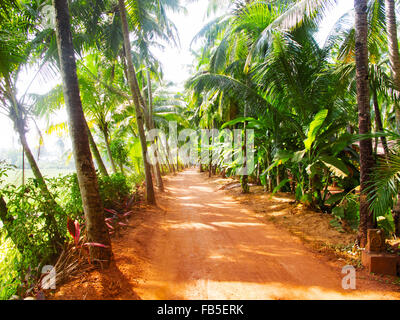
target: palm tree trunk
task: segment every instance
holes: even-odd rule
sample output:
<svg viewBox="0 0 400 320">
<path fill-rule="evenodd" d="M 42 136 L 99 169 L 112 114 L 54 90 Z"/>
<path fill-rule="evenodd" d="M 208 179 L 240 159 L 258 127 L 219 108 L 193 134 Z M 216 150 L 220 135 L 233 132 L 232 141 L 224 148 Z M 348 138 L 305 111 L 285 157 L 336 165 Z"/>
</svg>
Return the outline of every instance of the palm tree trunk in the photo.
<svg viewBox="0 0 400 320">
<path fill-rule="evenodd" d="M 175 167 L 173 163 L 170 163 L 168 156 L 166 155 L 166 151 L 163 150 L 163 153 L 165 157 L 167 164 L 167 165 L 169 172 L 175 174 Z"/>
<path fill-rule="evenodd" d="M 157 187 L 158 187 L 161 192 L 162 190 L 163 192 L 164 188 L 163 182 L 161 174 L 159 161 L 158 160 L 154 166 L 155 168 L 155 174 Z M 159 159 L 159 155 L 157 147 L 157 138 L 155 141 L 155 147 L 156 149 L 154 151 L 156 159 Z"/>
<path fill-rule="evenodd" d="M 26 139 L 24 130 L 20 126 L 18 129 L 19 137 L 32 171 L 38 183 L 40 189 L 44 196 L 51 204 L 51 208 L 55 208 L 53 212 L 46 212 L 47 227 L 49 228 L 49 234 L 53 237 L 52 241 L 55 252 L 61 247 L 64 241 L 64 237 L 59 233 L 56 220 L 53 214 L 59 206 L 54 199 L 52 194 L 51 194 L 43 177 L 35 159 L 30 149 Z"/>
<path fill-rule="evenodd" d="M 159 141 L 159 149 L 163 157 L 164 157 L 167 164 L 168 170 L 170 173 L 175 172 L 175 169 L 173 165 L 171 165 L 170 161 L 169 163 L 169 158 L 167 154 L 166 150 L 164 150 L 164 148 L 163 144 Z"/>
<path fill-rule="evenodd" d="M 400 91 L 400 57 L 399 52 L 397 30 L 397 26 L 395 8 L 395 4 L 394 0 L 385 0 L 386 16 L 386 23 L 387 27 L 388 39 L 389 56 L 393 81 L 397 90 Z M 397 198 L 397 202 L 392 211 L 393 216 L 395 225 L 395 232 L 396 236 L 400 236 L 400 190 Z M 397 129 L 400 130 L 400 110 L 396 102 L 395 104 L 395 114 Z"/>
<path fill-rule="evenodd" d="M 121 175 L 125 175 L 124 167 L 122 163 L 119 164 L 119 165 L 121 173 L 123 174 Z"/>
<path fill-rule="evenodd" d="M 154 127 L 153 110 L 153 102 L 152 85 L 150 71 L 151 70 L 147 69 L 147 76 L 148 94 L 148 104 L 149 108 L 148 112 L 149 116 L 149 120 L 150 120 L 153 127 Z"/>
<path fill-rule="evenodd" d="M 359 134 L 366 134 L 370 133 L 371 124 L 370 117 L 369 89 L 368 70 L 368 58 L 367 37 L 368 33 L 367 10 L 367 0 L 354 0 L 355 12 L 355 20 L 356 40 L 355 47 L 356 69 L 357 93 L 359 128 Z M 368 197 L 366 193 L 371 183 L 370 178 L 371 173 L 374 162 L 372 155 L 372 139 L 366 139 L 360 141 L 360 205 L 360 218 L 359 233 L 358 237 L 360 242 L 360 247 L 365 247 L 367 240 L 367 230 L 373 227 L 373 215 L 369 209 L 369 204 Z"/>
<path fill-rule="evenodd" d="M 377 94 L 376 89 L 374 89 L 373 96 L 374 109 L 375 115 L 375 119 L 377 132 L 381 132 L 382 133 L 384 131 L 382 121 L 381 115 L 378 98 Z M 387 159 L 389 155 L 389 151 L 387 143 L 386 137 L 382 136 L 381 139 L 382 144 L 384 149 L 385 156 Z"/>
<path fill-rule="evenodd" d="M 90 150 L 87 129 L 87 125 L 83 112 L 76 70 L 75 53 L 73 47 L 68 4 L 68 0 L 53 0 L 53 4 L 55 8 L 56 20 L 56 33 L 65 101 L 69 118 L 70 133 L 72 142 L 75 163 L 86 223 L 86 233 L 88 242 L 101 244 L 106 247 L 94 246 L 90 246 L 89 250 L 92 260 L 97 264 L 108 266 L 112 256 L 110 237 L 104 219 L 104 211 L 99 192 L 98 182 L 92 156 Z"/>
<path fill-rule="evenodd" d="M 88 137 L 91 150 L 92 154 L 95 159 L 101 174 L 104 176 L 109 176 L 106 168 L 100 154 L 96 144 L 94 140 L 93 136 L 88 126 L 87 127 Z"/>
<path fill-rule="evenodd" d="M 388 42 L 389 56 L 391 69 L 393 80 L 397 90 L 400 91 L 400 57 L 399 52 L 397 30 L 397 26 L 395 8 L 395 4 L 394 0 L 385 0 L 386 16 L 386 22 L 388 37 Z M 399 108 L 396 103 L 395 108 L 395 113 L 397 128 L 400 128 L 400 112 Z"/>
<path fill-rule="evenodd" d="M 25 183 L 25 152 L 23 146 L 22 148 L 22 184 L 24 187 Z"/>
<path fill-rule="evenodd" d="M 151 83 L 151 79 L 150 72 L 151 71 L 147 70 L 147 76 L 148 98 L 148 114 L 150 129 L 154 129 L 155 128 L 153 116 L 153 101 Z M 157 187 L 158 187 L 160 191 L 164 191 L 164 187 L 160 169 L 160 165 L 159 161 L 156 161 L 155 168 L 155 174 Z M 156 159 L 159 159 L 159 152 L 157 140 L 156 136 L 154 145 L 155 147 L 155 151 L 154 149 Z"/>
<path fill-rule="evenodd" d="M 113 158 L 112 155 L 109 142 L 108 135 L 106 129 L 104 130 L 102 130 L 103 135 L 107 152 L 108 157 L 110 161 L 112 168 L 114 174 L 118 172 L 117 171 L 115 163 Z"/>
<path fill-rule="evenodd" d="M 17 100 L 8 77 L 5 77 L 6 86 L 7 94 L 9 98 L 12 108 L 10 111 L 10 116 L 14 124 L 15 129 L 18 133 L 20 140 L 22 146 L 33 173 L 35 177 L 38 181 L 41 188 L 44 193 L 49 193 L 47 186 L 41 173 L 34 157 L 30 149 L 26 139 L 25 132 L 25 122 L 22 117 L 20 107 Z"/>
<path fill-rule="evenodd" d="M 170 150 L 168 141 L 166 141 L 166 147 L 165 145 L 166 151 L 166 156 L 168 164 L 170 164 L 172 168 L 174 176 L 176 173 L 177 170 L 178 172 L 178 168 L 176 168 L 174 163 L 169 161 L 170 157 Z"/>
<path fill-rule="evenodd" d="M 26 139 L 25 132 L 25 131 L 21 122 L 21 120 L 16 119 L 15 118 L 14 123 L 17 128 L 18 134 L 26 157 L 31 168 L 33 174 L 38 182 L 41 189 L 43 193 L 50 195 L 50 193 L 47 187 L 46 183 L 40 170 L 35 159 Z"/>
<path fill-rule="evenodd" d="M 244 135 L 244 140 L 242 148 L 243 155 L 244 159 L 243 164 L 243 169 L 247 171 L 247 136 L 246 132 L 247 128 L 247 123 L 248 122 L 244 121 L 243 129 Z M 241 183 L 242 193 L 249 193 L 248 176 L 246 171 L 246 174 L 243 174 L 241 178 Z M 244 118 L 248 117 L 247 116 L 247 103 L 245 103 L 244 110 Z"/>
<path fill-rule="evenodd" d="M 49 190 L 32 152 L 26 139 L 25 130 L 25 121 L 22 117 L 20 108 L 10 82 L 8 78 L 6 78 L 7 93 L 9 97 L 12 107 L 10 111 L 10 116 L 14 124 L 14 126 L 19 136 L 21 144 L 32 171 L 38 183 L 38 185 L 43 195 L 49 202 L 51 207 L 55 210 L 50 212 L 45 212 L 46 216 L 46 225 L 52 238 L 51 240 L 54 250 L 57 251 L 62 245 L 64 241 L 64 238 L 58 230 L 57 222 L 53 214 L 59 207 Z"/>
<path fill-rule="evenodd" d="M 150 165 L 147 160 L 147 144 L 145 136 L 144 128 L 144 124 L 143 113 L 141 109 L 140 98 L 139 96 L 141 96 L 137 80 L 131 52 L 131 47 L 129 37 L 129 31 L 125 5 L 124 0 L 118 0 L 122 26 L 122 29 L 124 40 L 125 55 L 127 64 L 128 72 L 127 71 L 129 85 L 134 102 L 135 109 L 140 140 L 142 148 L 142 155 L 144 164 L 146 185 L 146 198 L 147 202 L 151 204 L 155 204 L 155 197 L 151 173 Z"/>
</svg>

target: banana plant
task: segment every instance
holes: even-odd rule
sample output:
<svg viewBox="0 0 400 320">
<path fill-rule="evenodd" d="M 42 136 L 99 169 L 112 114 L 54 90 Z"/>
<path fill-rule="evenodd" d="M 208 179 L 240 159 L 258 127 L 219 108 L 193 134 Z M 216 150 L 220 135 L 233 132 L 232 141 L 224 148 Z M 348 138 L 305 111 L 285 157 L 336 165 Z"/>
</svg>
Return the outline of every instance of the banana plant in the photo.
<svg viewBox="0 0 400 320">
<path fill-rule="evenodd" d="M 357 169 L 351 164 L 351 160 L 344 150 L 351 144 L 352 136 L 346 133 L 336 137 L 332 133 L 337 131 L 338 123 L 331 123 L 327 122 L 329 113 L 327 109 L 323 109 L 315 115 L 307 130 L 304 134 L 306 137 L 303 142 L 304 149 L 298 151 L 288 150 L 280 150 L 276 153 L 272 163 L 262 175 L 266 174 L 276 167 L 286 164 L 296 181 L 296 199 L 309 205 L 327 211 L 330 209 L 325 205 L 330 193 L 328 187 L 333 178 L 342 180 L 348 178 Z"/>
</svg>

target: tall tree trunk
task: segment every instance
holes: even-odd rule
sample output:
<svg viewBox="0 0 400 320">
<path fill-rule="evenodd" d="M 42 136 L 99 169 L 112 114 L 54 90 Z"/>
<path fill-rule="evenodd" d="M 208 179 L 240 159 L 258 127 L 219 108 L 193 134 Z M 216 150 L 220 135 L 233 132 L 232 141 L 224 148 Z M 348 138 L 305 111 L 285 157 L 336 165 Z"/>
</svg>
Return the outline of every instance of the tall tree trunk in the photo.
<svg viewBox="0 0 400 320">
<path fill-rule="evenodd" d="M 147 76 L 148 94 L 148 104 L 149 108 L 148 113 L 149 115 L 149 119 L 153 127 L 154 127 L 153 110 L 153 100 L 152 85 L 150 71 L 151 70 L 147 69 Z"/>
<path fill-rule="evenodd" d="M 54 199 L 48 188 L 34 157 L 30 149 L 26 139 L 24 130 L 20 126 L 18 130 L 20 140 L 22 145 L 34 176 L 42 193 L 47 200 L 51 203 L 51 208 L 56 210 L 50 212 L 46 212 L 47 227 L 49 228 L 49 233 L 51 236 L 54 249 L 56 251 L 61 247 L 64 241 L 64 237 L 59 233 L 58 229 L 57 222 L 54 216 L 54 213 L 59 206 Z"/>
<path fill-rule="evenodd" d="M 179 153 L 178 149 L 179 150 L 177 146 L 176 161 L 176 167 L 178 172 L 180 171 L 179 160 Z"/>
<path fill-rule="evenodd" d="M 242 149 L 244 161 L 243 162 L 243 167 L 246 171 L 247 169 L 247 136 L 246 132 L 247 128 L 247 122 L 245 121 L 243 126 L 244 138 Z M 250 189 L 249 188 L 247 171 L 245 175 L 244 172 L 241 178 L 241 183 L 242 193 L 249 193 Z M 244 110 L 244 118 L 248 117 L 247 116 L 247 103 L 245 103 Z"/>
<path fill-rule="evenodd" d="M 382 121 L 378 98 L 376 89 L 374 87 L 373 98 L 375 117 L 375 119 L 377 132 L 383 133 L 382 132 L 384 131 Z M 389 149 L 387 143 L 386 137 L 382 135 L 381 140 L 385 155 L 387 159 L 389 155 Z"/>
<path fill-rule="evenodd" d="M 87 127 L 88 137 L 91 150 L 92 154 L 95 159 L 98 166 L 98 168 L 100 172 L 103 176 L 109 176 L 106 168 L 100 154 L 96 144 L 94 140 L 93 136 L 88 126 Z"/>
<path fill-rule="evenodd" d="M 22 147 L 22 184 L 24 187 L 25 183 L 25 154 L 24 147 Z"/>
<path fill-rule="evenodd" d="M 140 98 L 141 96 L 139 87 L 137 80 L 131 52 L 131 47 L 129 37 L 129 31 L 125 5 L 124 0 L 118 0 L 122 26 L 122 29 L 124 40 L 125 55 L 127 64 L 128 72 L 127 71 L 129 85 L 134 102 L 135 109 L 140 140 L 142 148 L 142 155 L 144 164 L 146 184 L 146 198 L 147 202 L 151 204 L 155 204 L 155 197 L 152 178 L 151 175 L 151 171 L 149 162 L 147 160 L 147 144 L 145 136 L 144 127 L 144 121 L 142 108 L 144 112 L 144 106 L 140 104 Z"/>
<path fill-rule="evenodd" d="M 122 163 L 119 163 L 120 170 L 123 176 L 124 175 L 125 175 L 124 167 Z"/>
<path fill-rule="evenodd" d="M 9 97 L 10 102 L 12 105 L 10 112 L 10 116 L 14 124 L 14 126 L 19 136 L 21 144 L 34 176 L 43 195 L 50 204 L 50 207 L 55 211 L 45 212 L 46 218 L 46 226 L 49 230 L 49 234 L 51 235 L 51 240 L 54 250 L 57 251 L 62 245 L 64 241 L 64 237 L 59 233 L 57 222 L 54 216 L 54 213 L 59 206 L 50 192 L 44 179 L 26 139 L 25 130 L 25 120 L 22 118 L 21 109 L 14 93 L 14 91 L 8 78 L 6 78 L 7 93 Z"/>
<path fill-rule="evenodd" d="M 388 36 L 388 42 L 389 56 L 392 75 L 394 83 L 396 87 L 397 91 L 400 91 L 400 57 L 399 52 L 397 30 L 397 26 L 395 8 L 395 0 L 385 0 L 386 16 L 386 24 Z M 397 128 L 400 129 L 400 112 L 399 108 L 396 103 L 395 108 L 395 113 Z"/>
<path fill-rule="evenodd" d="M 368 72 L 368 58 L 367 37 L 368 33 L 367 10 L 367 0 L 354 0 L 355 12 L 355 21 L 356 39 L 355 47 L 356 69 L 357 91 L 359 130 L 359 134 L 366 134 L 370 133 L 371 124 L 370 117 L 370 104 Z M 360 212 L 359 239 L 361 247 L 365 247 L 367 240 L 367 229 L 374 226 L 373 215 L 369 208 L 369 203 L 367 194 L 371 179 L 370 175 L 374 164 L 372 153 L 372 139 L 366 139 L 360 141 L 360 205 Z"/>
<path fill-rule="evenodd" d="M 35 159 L 26 139 L 25 131 L 23 121 L 19 119 L 12 119 L 14 120 L 14 124 L 17 129 L 21 144 L 24 150 L 25 155 L 31 168 L 33 174 L 38 183 L 39 186 L 43 193 L 47 194 L 51 196 L 46 184 L 46 183 L 40 170 Z"/>
<path fill-rule="evenodd" d="M 213 146 L 214 138 L 213 133 L 209 139 L 208 137 L 209 143 L 210 141 L 211 148 L 209 149 L 212 149 L 208 151 L 209 153 L 209 162 L 208 167 L 209 177 L 213 176 L 212 175 L 212 166 Z M 211 129 L 210 127 L 209 129 Z"/>
<path fill-rule="evenodd" d="M 387 27 L 388 39 L 389 56 L 393 81 L 398 92 L 400 92 L 400 59 L 398 43 L 397 26 L 395 8 L 395 4 L 394 0 L 385 0 L 386 14 L 386 23 Z M 395 232 L 396 236 L 400 236 L 400 189 L 397 198 L 397 202 L 392 211 L 395 227 Z M 396 120 L 397 130 L 400 130 L 400 112 L 399 107 L 396 102 L 395 107 L 395 116 Z"/>
<path fill-rule="evenodd" d="M 169 159 L 166 153 L 166 150 L 164 150 L 164 147 L 160 141 L 159 144 L 159 149 L 163 157 L 164 157 L 167 164 L 168 170 L 170 173 L 175 172 L 175 170 L 174 166 L 170 164 Z"/>
<path fill-rule="evenodd" d="M 165 158 L 166 163 L 169 171 L 171 174 L 174 170 L 175 172 L 175 168 L 170 164 L 168 154 L 167 156 L 167 152 L 164 147 L 164 146 L 160 140 L 158 140 L 158 149 L 160 152 L 163 159 Z"/>
<path fill-rule="evenodd" d="M 154 129 L 155 128 L 153 116 L 153 100 L 151 84 L 151 79 L 150 72 L 151 71 L 147 70 L 147 76 L 148 98 L 148 113 L 150 129 Z M 155 165 L 155 174 L 157 187 L 158 187 L 160 191 L 164 191 L 164 187 L 160 169 L 160 164 L 158 160 Z M 156 159 L 159 159 L 159 152 L 157 140 L 156 136 L 154 145 L 155 147 L 155 151 L 154 149 Z"/>
<path fill-rule="evenodd" d="M 115 163 L 113 158 L 112 155 L 110 147 L 108 134 L 106 130 L 108 129 L 106 129 L 102 130 L 102 131 L 105 143 L 107 154 L 110 161 L 112 167 L 113 173 L 117 173 L 117 171 Z"/>
<path fill-rule="evenodd" d="M 12 107 L 10 111 L 10 116 L 13 122 L 15 129 L 19 135 L 20 141 L 28 161 L 31 167 L 33 174 L 37 180 L 42 191 L 47 194 L 50 194 L 48 190 L 47 186 L 41 173 L 34 157 L 27 142 L 25 132 L 25 121 L 22 114 L 20 106 L 17 100 L 10 82 L 7 76 L 5 78 L 7 94 Z"/>
<path fill-rule="evenodd" d="M 170 150 L 168 140 L 166 142 L 166 147 L 165 145 L 166 150 L 166 154 L 167 162 L 171 165 L 173 172 L 174 176 L 176 173 L 177 170 L 178 172 L 178 168 L 176 168 L 174 162 L 170 163 L 169 158 L 170 160 Z"/>
<path fill-rule="evenodd" d="M 56 20 L 56 33 L 65 101 L 69 118 L 69 124 L 75 163 L 86 223 L 86 232 L 88 243 L 99 243 L 106 247 L 92 246 L 89 247 L 90 256 L 95 263 L 108 266 L 112 256 L 110 237 L 104 219 L 104 211 L 99 192 L 98 182 L 88 140 L 87 124 L 83 113 L 78 82 L 70 24 L 70 18 L 68 4 L 68 0 L 53 0 L 53 4 L 55 8 Z"/>
</svg>

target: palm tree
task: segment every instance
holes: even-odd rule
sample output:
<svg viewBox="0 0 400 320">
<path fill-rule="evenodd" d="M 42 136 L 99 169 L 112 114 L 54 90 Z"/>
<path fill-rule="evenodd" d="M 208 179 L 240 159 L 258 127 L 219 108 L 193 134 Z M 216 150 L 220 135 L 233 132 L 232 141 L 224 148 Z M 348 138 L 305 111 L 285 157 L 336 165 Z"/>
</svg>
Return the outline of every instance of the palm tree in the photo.
<svg viewBox="0 0 400 320">
<path fill-rule="evenodd" d="M 369 73 L 368 68 L 368 51 L 367 42 L 368 31 L 367 8 L 367 0 L 355 0 L 354 4 L 355 8 L 355 29 L 356 33 L 355 40 L 355 51 L 357 86 L 357 98 L 359 114 L 359 134 L 368 134 L 371 132 L 369 88 L 368 77 Z M 361 248 L 366 245 L 367 237 L 367 230 L 374 227 L 373 214 L 369 208 L 370 206 L 367 194 L 366 192 L 371 184 L 371 175 L 374 164 L 374 160 L 372 156 L 372 143 L 371 139 L 365 139 L 360 142 L 360 196 L 360 216 L 359 237 Z"/>
<path fill-rule="evenodd" d="M 386 16 L 386 23 L 388 39 L 388 43 L 390 64 L 393 79 L 397 90 L 400 91 L 400 59 L 398 43 L 397 30 L 397 26 L 395 8 L 395 4 L 394 0 L 385 0 Z M 397 126 L 400 127 L 400 109 L 396 106 L 395 110 Z"/>
<path fill-rule="evenodd" d="M 148 104 L 147 102 L 148 108 L 148 123 L 149 129 L 155 129 L 154 121 L 153 116 L 153 97 L 152 86 L 150 70 L 148 68 L 147 73 L 147 78 L 148 100 Z M 160 169 L 160 163 L 157 161 L 155 165 L 154 164 L 154 168 L 156 179 L 157 186 L 161 192 L 164 190 L 164 187 Z M 159 150 L 157 142 L 157 139 L 155 139 L 155 143 L 156 147 L 155 152 L 155 156 L 158 160 L 159 157 Z"/>
<path fill-rule="evenodd" d="M 55 8 L 56 18 L 56 27 L 57 41 L 65 100 L 69 117 L 70 132 L 73 146 L 74 157 L 85 216 L 87 238 L 89 243 L 95 243 L 96 245 L 90 246 L 90 254 L 93 260 L 97 263 L 109 263 L 112 255 L 110 237 L 104 219 L 104 213 L 99 191 L 97 178 L 90 150 L 87 129 L 87 125 L 83 113 L 76 70 L 75 54 L 73 49 L 68 2 L 67 0 L 54 0 L 53 4 Z"/>
<path fill-rule="evenodd" d="M 149 60 L 149 46 L 157 38 L 165 40 L 174 43 L 176 38 L 176 28 L 166 15 L 166 8 L 174 10 L 181 10 L 178 0 L 164 0 L 155 2 L 151 1 L 140 1 L 132 0 L 127 2 L 128 8 L 128 13 L 124 2 L 120 2 L 116 5 L 110 1 L 99 1 L 99 5 L 107 14 L 112 15 L 112 20 L 105 23 L 99 21 L 95 19 L 94 24 L 89 21 L 87 21 L 93 34 L 100 35 L 102 40 L 98 46 L 105 52 L 106 57 L 112 60 L 116 60 L 116 57 L 120 57 L 128 83 L 132 89 L 130 95 L 135 105 L 139 135 L 141 141 L 146 180 L 146 196 L 149 203 L 155 203 L 153 184 L 151 180 L 151 166 L 146 162 L 147 154 L 147 147 L 145 139 L 145 125 L 149 124 L 148 110 L 146 106 L 146 102 L 142 95 L 139 82 L 136 76 L 131 49 L 131 45 L 129 37 L 129 24 L 134 26 L 135 35 L 137 39 L 136 44 L 141 54 L 143 53 L 145 60 Z M 129 49 L 127 46 L 127 40 L 129 43 Z M 120 50 L 121 43 L 123 48 Z"/>
<path fill-rule="evenodd" d="M 359 113 L 359 130 L 360 134 L 369 134 L 371 125 L 370 118 L 369 89 L 368 78 L 368 27 L 367 10 L 368 4 L 366 0 L 355 0 L 354 3 L 356 22 L 355 20 L 355 31 L 356 35 L 355 44 L 355 50 L 357 77 L 357 98 Z M 367 229 L 375 226 L 374 217 L 369 208 L 369 202 L 367 198 L 367 192 L 368 188 L 371 184 L 371 169 L 374 165 L 374 161 L 372 155 L 372 141 L 369 139 L 365 139 L 360 142 L 360 183 L 361 187 L 360 206 L 360 217 L 359 238 L 361 247 L 366 245 Z M 320 0 L 316 1 L 302 0 L 294 4 L 273 23 L 265 29 L 257 44 L 258 47 L 269 38 L 272 30 L 278 26 L 286 30 L 303 22 L 306 12 L 310 16 L 323 12 L 336 1 Z"/>
<path fill-rule="evenodd" d="M 388 37 L 389 56 L 390 60 L 391 71 L 394 83 L 397 91 L 400 91 L 400 59 L 398 43 L 397 30 L 397 26 L 395 8 L 395 4 L 394 0 L 385 0 L 386 12 L 386 22 Z M 394 220 L 395 228 L 395 234 L 400 237 L 400 187 L 399 192 L 397 196 L 397 201 L 392 211 Z M 398 129 L 400 127 L 400 111 L 398 106 L 396 103 L 395 108 L 396 124 Z"/>
<path fill-rule="evenodd" d="M 142 155 L 144 164 L 146 184 L 146 199 L 149 204 L 155 204 L 155 197 L 152 178 L 151 175 L 151 167 L 147 160 L 147 144 L 144 129 L 144 124 L 145 120 L 144 115 L 144 105 L 140 103 L 140 98 L 141 94 L 137 80 L 131 52 L 131 46 L 129 36 L 129 29 L 124 0 L 118 0 L 120 12 L 124 42 L 124 49 L 128 72 L 127 71 L 128 80 L 135 107 L 138 128 L 140 140 L 142 148 Z"/>
<path fill-rule="evenodd" d="M 100 172 L 103 176 L 109 176 L 107 169 L 103 161 L 99 151 L 96 143 L 91 132 L 90 128 L 87 126 L 88 137 L 91 150 L 92 154 L 96 161 L 98 168 Z"/>
</svg>

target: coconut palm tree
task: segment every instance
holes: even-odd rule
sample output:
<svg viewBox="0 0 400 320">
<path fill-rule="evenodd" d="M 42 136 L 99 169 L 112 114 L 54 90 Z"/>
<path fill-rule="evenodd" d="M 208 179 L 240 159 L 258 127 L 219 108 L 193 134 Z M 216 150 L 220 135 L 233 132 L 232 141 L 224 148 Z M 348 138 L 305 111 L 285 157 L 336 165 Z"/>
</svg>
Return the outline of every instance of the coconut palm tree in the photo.
<svg viewBox="0 0 400 320">
<path fill-rule="evenodd" d="M 357 100 L 359 112 L 359 130 L 360 134 L 366 134 L 370 133 L 371 124 L 370 119 L 368 72 L 368 25 L 367 12 L 368 4 L 366 0 L 354 0 L 355 16 L 355 50 L 357 77 Z M 305 17 L 320 16 L 331 6 L 335 3 L 335 1 L 321 0 L 317 1 L 301 0 L 290 5 L 286 11 L 264 30 L 253 48 L 262 48 L 269 40 L 274 29 L 288 30 L 298 25 L 303 22 Z M 374 163 L 372 155 L 372 143 L 370 139 L 365 139 L 360 142 L 360 183 L 362 192 L 360 198 L 360 218 L 359 239 L 362 246 L 366 246 L 366 241 L 367 229 L 374 226 L 373 215 L 369 209 L 369 202 L 367 198 L 366 191 L 371 183 L 370 175 L 372 167 Z"/>
<path fill-rule="evenodd" d="M 397 30 L 397 25 L 395 9 L 395 4 L 394 0 L 385 0 L 386 16 L 386 24 L 388 40 L 389 56 L 392 75 L 397 90 L 400 90 L 400 59 L 398 43 Z M 400 127 L 400 111 L 398 107 L 396 107 L 395 112 L 396 116 L 397 126 Z"/>
<path fill-rule="evenodd" d="M 69 117 L 70 133 L 73 146 L 73 150 L 75 163 L 85 216 L 88 243 L 94 244 L 89 248 L 91 257 L 95 262 L 106 265 L 110 262 L 112 255 L 110 237 L 104 219 L 104 214 L 103 207 L 99 192 L 97 178 L 90 150 L 86 123 L 83 112 L 76 69 L 76 65 L 70 25 L 70 18 L 68 4 L 68 0 L 53 0 L 56 16 L 56 30 L 57 40 L 64 94 L 67 110 Z"/>
<path fill-rule="evenodd" d="M 355 0 L 355 51 L 357 87 L 357 97 L 359 117 L 359 134 L 369 134 L 371 131 L 370 108 L 370 98 L 368 78 L 369 72 L 367 37 L 368 35 L 367 0 Z M 360 141 L 360 184 L 361 188 L 360 203 L 360 219 L 359 236 L 360 244 L 363 248 L 367 241 L 366 237 L 368 228 L 374 227 L 373 215 L 369 207 L 370 204 L 366 192 L 371 183 L 371 174 L 374 164 L 374 160 L 372 156 L 372 141 L 368 139 Z"/>
<path fill-rule="evenodd" d="M 124 39 L 124 47 L 127 66 L 127 75 L 129 84 L 135 107 L 139 135 L 141 143 L 144 165 L 146 181 L 146 199 L 149 204 L 155 204 L 155 198 L 150 165 L 147 160 L 147 144 L 144 129 L 144 124 L 145 120 L 144 115 L 144 105 L 140 101 L 141 94 L 137 80 L 131 52 L 131 46 L 129 36 L 129 28 L 124 0 L 118 0 L 119 7 L 121 18 L 122 28 Z"/>
</svg>

